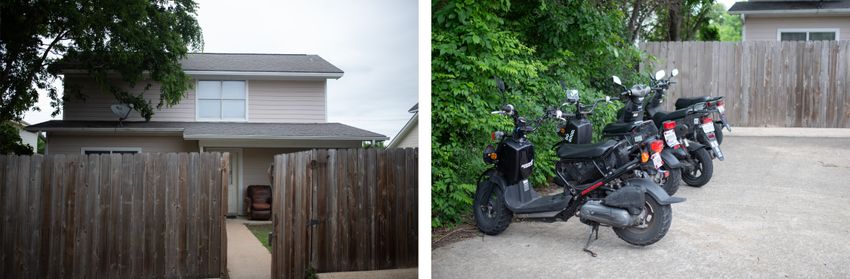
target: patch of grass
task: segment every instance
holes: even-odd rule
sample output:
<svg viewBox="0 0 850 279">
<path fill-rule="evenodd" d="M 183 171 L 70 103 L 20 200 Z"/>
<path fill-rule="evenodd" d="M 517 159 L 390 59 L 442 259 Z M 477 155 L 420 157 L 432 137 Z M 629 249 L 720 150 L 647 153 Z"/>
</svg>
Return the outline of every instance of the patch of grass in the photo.
<svg viewBox="0 0 850 279">
<path fill-rule="evenodd" d="M 269 224 L 246 224 L 246 226 L 258 239 L 269 251 L 271 254 L 272 250 L 271 245 L 268 240 L 269 233 L 272 232 L 273 225 Z"/>
</svg>

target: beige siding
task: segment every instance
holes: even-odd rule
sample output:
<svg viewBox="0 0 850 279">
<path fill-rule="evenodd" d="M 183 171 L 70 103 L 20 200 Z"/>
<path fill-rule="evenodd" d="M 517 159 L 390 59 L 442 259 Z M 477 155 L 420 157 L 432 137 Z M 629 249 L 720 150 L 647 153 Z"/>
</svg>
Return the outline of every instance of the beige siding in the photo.
<svg viewBox="0 0 850 279">
<path fill-rule="evenodd" d="M 294 81 L 248 80 L 248 122 L 255 122 L 326 123 L 326 84 L 324 80 L 318 81 Z M 70 86 L 79 86 L 81 92 L 86 96 L 86 100 L 72 99 L 64 105 L 63 120 L 118 120 L 112 113 L 110 107 L 115 101 L 108 89 L 103 90 L 96 86 L 93 79 L 81 76 L 68 75 L 65 79 Z M 179 121 L 191 122 L 196 121 L 195 95 L 194 90 L 189 90 L 179 104 L 156 111 L 151 121 Z M 143 95 L 155 105 L 159 102 L 160 87 L 158 83 L 154 83 Z M 121 87 L 135 94 L 141 93 L 146 83 L 140 83 L 134 88 L 130 88 L 126 83 L 120 83 Z M 137 112 L 133 112 L 128 120 L 134 121 L 143 120 Z"/>
<path fill-rule="evenodd" d="M 88 136 L 70 135 L 64 135 L 48 134 L 48 149 L 47 151 L 49 155 L 58 154 L 80 154 L 83 147 L 138 147 L 142 149 L 142 152 L 149 153 L 180 152 L 198 152 L 198 141 L 183 140 L 181 136 L 121 136 L 99 135 Z"/>
<path fill-rule="evenodd" d="M 418 120 L 410 129 L 407 134 L 403 135 L 400 139 L 393 139 L 399 141 L 397 146 L 393 146 L 399 148 L 414 147 L 418 147 Z"/>
<path fill-rule="evenodd" d="M 322 123 L 326 121 L 325 81 L 285 81 L 251 80 L 248 84 L 248 112 L 249 122 L 283 122 L 306 123 Z"/>
<path fill-rule="evenodd" d="M 92 78 L 69 75 L 65 77 L 65 82 L 71 86 L 79 86 L 80 92 L 87 96 L 85 100 L 74 98 L 64 104 L 63 111 L 63 120 L 117 120 L 117 117 L 111 112 L 110 105 L 116 103 L 108 89 L 100 89 Z M 155 113 L 151 121 L 195 121 L 195 98 L 194 91 L 190 90 L 178 104 L 171 107 L 164 107 L 160 110 L 154 110 Z M 144 96 L 148 100 L 155 106 L 159 103 L 160 87 L 159 83 L 154 82 L 149 89 L 145 91 Z M 123 88 L 133 94 L 141 94 L 147 82 L 138 82 L 135 87 L 131 88 L 128 84 L 116 81 Z M 128 120 L 134 121 L 143 120 L 135 110 Z"/>
<path fill-rule="evenodd" d="M 243 151 L 243 181 L 244 185 L 243 189 L 249 185 L 271 185 L 267 171 L 269 167 L 274 161 L 274 155 L 302 151 L 308 149 L 297 149 L 293 148 L 289 149 L 267 148 L 245 148 Z"/>
<path fill-rule="evenodd" d="M 778 40 L 777 35 L 778 29 L 793 29 L 820 28 L 839 29 L 838 39 L 842 40 L 846 40 L 850 39 L 850 16 L 832 16 L 824 15 L 801 17 L 794 17 L 786 16 L 778 17 L 758 15 L 749 15 L 745 17 L 744 40 Z"/>
</svg>

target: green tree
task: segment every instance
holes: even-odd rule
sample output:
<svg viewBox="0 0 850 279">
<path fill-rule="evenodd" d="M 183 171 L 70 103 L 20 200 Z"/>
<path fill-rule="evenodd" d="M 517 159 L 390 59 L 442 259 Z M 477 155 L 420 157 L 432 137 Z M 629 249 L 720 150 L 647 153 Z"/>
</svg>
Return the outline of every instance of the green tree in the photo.
<svg viewBox="0 0 850 279">
<path fill-rule="evenodd" d="M 531 119 L 541 116 L 546 107 L 555 106 L 562 102 L 564 93 L 557 81 L 564 80 L 569 86 L 580 90 L 584 101 L 601 97 L 607 92 L 613 93 L 610 75 L 632 76 L 641 53 L 623 38 L 625 31 L 623 12 L 617 5 L 576 0 L 498 1 L 432 1 L 432 223 L 434 227 L 452 225 L 469 212 L 475 187 L 482 173 L 488 167 L 481 159 L 483 147 L 490 142 L 490 133 L 497 130 L 506 131 L 512 126 L 509 118 L 491 115 L 490 111 L 505 103 L 512 103 L 521 114 Z M 536 167 L 531 182 L 538 186 L 546 184 L 553 175 L 554 151 L 547 147 L 558 141 L 554 125 L 550 123 L 529 136 L 537 147 L 535 157 Z M 597 130 L 614 118 L 616 105 L 599 109 L 592 119 Z M 509 94 L 501 96 L 495 88 L 494 76 L 499 77 L 507 82 Z"/>
<path fill-rule="evenodd" d="M 62 104 L 72 96 L 80 96 L 78 90 L 67 88 L 62 99 L 52 84 L 58 77 L 61 67 L 71 67 L 93 76 L 101 88 L 111 93 L 119 101 L 128 104 L 148 120 L 153 114 L 153 105 L 139 94 L 134 96 L 109 82 L 115 75 L 132 85 L 145 81 L 144 89 L 148 88 L 151 82 L 161 83 L 160 99 L 156 108 L 177 104 L 191 85 L 190 79 L 181 69 L 179 60 L 186 55 L 190 47 L 197 50 L 202 47 L 201 30 L 195 18 L 197 5 L 191 0 L 140 0 L 108 1 L 104 0 L 68 1 L 35 0 L 31 1 L 0 1 L 0 121 L 20 119 L 23 112 L 34 108 L 40 90 L 47 91 L 58 114 Z"/>
<path fill-rule="evenodd" d="M 14 154 L 17 155 L 33 155 L 33 147 L 23 143 L 19 133 L 18 126 L 9 121 L 0 123 L 0 155 Z"/>
</svg>

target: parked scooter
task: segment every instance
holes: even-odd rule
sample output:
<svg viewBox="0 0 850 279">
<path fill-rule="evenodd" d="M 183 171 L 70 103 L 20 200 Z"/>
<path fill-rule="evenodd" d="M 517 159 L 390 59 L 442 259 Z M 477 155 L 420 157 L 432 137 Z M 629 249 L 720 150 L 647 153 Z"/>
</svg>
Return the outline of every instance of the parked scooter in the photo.
<svg viewBox="0 0 850 279">
<path fill-rule="evenodd" d="M 473 203 L 474 218 L 479 229 L 487 235 L 497 235 L 507 228 L 515 214 L 525 218 L 561 219 L 565 221 L 574 216 L 578 216 L 582 222 L 591 226 L 591 232 L 584 249 L 593 256 L 597 255 L 588 249 L 599 226 L 611 226 L 618 237 L 633 245 L 645 246 L 659 241 L 668 231 L 672 218 L 671 204 L 686 201 L 679 197 L 671 197 L 651 179 L 639 178 L 627 175 L 636 172 L 655 172 L 662 162 L 659 157 L 663 144 L 656 136 L 657 131 L 650 121 L 645 121 L 634 129 L 631 137 L 594 144 L 563 144 L 556 150 L 560 159 L 556 165 L 556 183 L 565 187 L 563 192 L 543 197 L 533 189 L 528 180 L 532 173 L 534 162 L 534 145 L 525 136 L 535 131 L 545 118 L 561 118 L 560 110 L 549 110 L 546 116 L 530 123 L 516 111 L 512 105 L 506 104 L 499 110 L 491 113 L 509 116 L 513 119 L 514 127 L 511 133 L 494 132 L 493 136 L 498 142 L 497 146 L 488 145 L 484 152 L 484 162 L 495 165 L 486 171 L 477 187 Z M 578 102 L 578 91 L 570 91 L 567 98 Z M 504 95 L 504 83 L 497 81 L 500 92 Z"/>
<path fill-rule="evenodd" d="M 721 137 L 716 131 L 720 131 L 719 127 L 725 127 L 731 131 L 725 116 L 725 106 L 723 97 L 680 98 L 676 103 L 677 110 L 672 112 L 661 111 L 661 107 L 667 90 L 671 84 L 676 84 L 672 80 L 679 72 L 674 68 L 669 79 L 664 79 L 666 74 L 664 70 L 656 72 L 654 77 L 650 76 L 653 94 L 648 99 L 645 111 L 647 119 L 651 119 L 660 127 L 664 127 L 665 131 L 673 130 L 676 132 L 664 135 L 670 138 L 675 133 L 678 142 L 682 143 L 688 151 L 688 158 L 680 157 L 679 159 L 695 166 L 682 174 L 682 180 L 688 185 L 700 187 L 708 183 L 713 175 L 713 158 L 724 160 L 725 156 L 719 146 Z M 720 116 L 720 121 L 714 122 L 711 116 L 716 113 Z"/>
<path fill-rule="evenodd" d="M 638 85 L 621 93 L 619 97 L 602 99 L 598 101 L 626 100 L 624 109 L 619 111 L 621 121 L 629 121 L 625 123 L 616 122 L 606 125 L 603 129 L 603 137 L 612 139 L 625 138 L 642 120 L 642 113 L 632 113 L 632 111 L 642 112 L 642 104 L 637 100 L 642 100 L 648 91 L 648 87 Z M 591 142 L 592 134 L 592 124 L 587 117 L 592 114 L 592 110 L 586 111 L 582 104 L 576 100 L 568 99 L 562 106 L 575 106 L 573 115 L 565 115 L 566 120 L 558 127 L 558 134 L 562 140 L 556 146 L 563 144 L 586 144 Z M 674 195 L 678 189 L 681 179 L 681 174 L 683 166 L 670 151 L 666 149 L 661 152 L 663 164 L 658 172 L 654 173 L 651 178 L 665 190 L 668 195 Z M 576 90 L 568 90 L 562 81 L 560 86 L 569 94 L 577 94 Z M 627 100 L 633 100 L 638 101 L 636 106 L 634 101 Z"/>
</svg>

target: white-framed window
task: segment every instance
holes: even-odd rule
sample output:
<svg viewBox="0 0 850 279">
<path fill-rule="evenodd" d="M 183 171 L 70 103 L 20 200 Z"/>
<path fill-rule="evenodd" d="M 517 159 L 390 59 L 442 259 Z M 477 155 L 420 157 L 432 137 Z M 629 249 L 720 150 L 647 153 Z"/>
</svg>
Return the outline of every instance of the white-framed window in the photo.
<svg viewBox="0 0 850 279">
<path fill-rule="evenodd" d="M 839 28 L 810 28 L 808 29 L 777 29 L 777 40 L 782 41 L 835 41 L 839 40 Z"/>
<path fill-rule="evenodd" d="M 81 147 L 81 155 L 100 154 L 136 154 L 142 152 L 142 148 L 138 147 Z"/>
<path fill-rule="evenodd" d="M 247 85 L 246 81 L 240 81 L 226 80 L 222 81 L 206 80 L 199 80 L 196 87 L 196 118 L 199 120 L 222 121 L 247 121 Z"/>
</svg>

